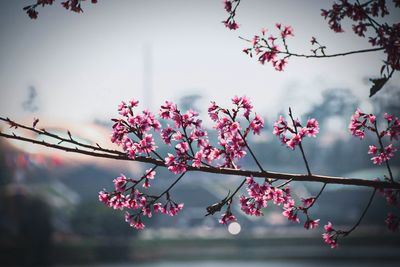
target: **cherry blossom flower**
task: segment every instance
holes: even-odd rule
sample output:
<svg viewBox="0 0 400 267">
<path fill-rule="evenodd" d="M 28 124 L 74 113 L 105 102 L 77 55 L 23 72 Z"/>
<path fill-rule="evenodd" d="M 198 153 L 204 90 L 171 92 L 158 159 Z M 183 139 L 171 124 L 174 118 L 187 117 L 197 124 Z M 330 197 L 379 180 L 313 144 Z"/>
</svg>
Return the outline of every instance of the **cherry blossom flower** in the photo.
<svg viewBox="0 0 400 267">
<path fill-rule="evenodd" d="M 386 224 L 388 229 L 393 232 L 395 232 L 399 230 L 400 222 L 400 218 L 393 214 L 394 213 L 390 213 L 392 212 L 388 213 L 386 218 L 385 221 Z"/>
<path fill-rule="evenodd" d="M 308 230 L 310 229 L 314 229 L 318 227 L 319 225 L 319 223 L 320 219 L 315 220 L 309 219 L 308 218 L 304 225 L 304 228 Z"/>
<path fill-rule="evenodd" d="M 115 190 L 118 192 L 124 192 L 126 187 L 127 181 L 127 179 L 122 173 L 121 176 L 116 178 L 116 179 L 113 180 L 114 186 L 115 186 Z"/>
<path fill-rule="evenodd" d="M 380 165 L 385 162 L 390 160 L 394 155 L 397 150 L 391 143 L 385 147 L 382 146 L 382 140 L 385 136 L 389 136 L 391 141 L 393 139 L 397 140 L 397 139 L 400 134 L 400 120 L 392 115 L 385 113 L 384 117 L 388 124 L 387 128 L 382 131 L 378 132 L 377 124 L 375 115 L 363 113 L 360 109 L 357 109 L 354 115 L 352 115 L 349 127 L 351 134 L 361 139 L 364 139 L 366 131 L 372 132 L 374 135 L 378 136 L 380 147 L 380 149 L 374 145 L 369 145 L 368 154 L 374 155 L 371 159 L 374 164 Z"/>
<path fill-rule="evenodd" d="M 264 64 L 267 62 L 271 63 L 275 70 L 279 71 L 283 71 L 287 64 L 288 56 L 279 56 L 282 51 L 279 46 L 277 42 L 281 42 L 284 47 L 287 48 L 286 39 L 289 37 L 294 36 L 293 32 L 293 28 L 290 26 L 283 26 L 279 23 L 276 23 L 276 27 L 279 32 L 278 36 L 271 35 L 267 38 L 264 37 L 267 29 L 263 28 L 261 31 L 262 36 L 256 35 L 250 40 L 249 40 L 252 45 L 251 47 L 242 50 L 252 58 L 254 53 L 258 57 L 258 61 L 262 64 Z"/>
<path fill-rule="evenodd" d="M 327 244 L 332 248 L 336 248 L 338 247 L 337 240 L 337 236 L 336 232 L 333 228 L 331 222 L 328 222 L 328 224 L 324 226 L 325 232 L 322 236 L 325 243 Z"/>
<path fill-rule="evenodd" d="M 227 210 L 225 213 L 224 213 L 219 221 L 220 224 L 228 225 L 228 224 L 237 220 L 235 216 L 234 216 L 230 210 L 229 206 Z"/>
<path fill-rule="evenodd" d="M 309 119 L 307 121 L 306 127 L 302 127 L 302 126 L 298 120 L 294 120 L 294 124 L 291 128 L 283 116 L 279 116 L 278 120 L 274 123 L 273 130 L 273 134 L 277 136 L 281 141 L 284 144 L 289 148 L 293 149 L 302 142 L 302 139 L 307 136 L 312 137 L 316 137 L 316 135 L 319 131 L 319 126 L 318 122 L 315 118 Z"/>
</svg>

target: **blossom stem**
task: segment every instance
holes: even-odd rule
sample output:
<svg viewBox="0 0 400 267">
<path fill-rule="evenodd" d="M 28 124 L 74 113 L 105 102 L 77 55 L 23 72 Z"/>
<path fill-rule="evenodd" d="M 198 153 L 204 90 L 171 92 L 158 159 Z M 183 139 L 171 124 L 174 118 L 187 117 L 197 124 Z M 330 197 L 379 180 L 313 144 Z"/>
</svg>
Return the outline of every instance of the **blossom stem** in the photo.
<svg viewBox="0 0 400 267">
<path fill-rule="evenodd" d="M 370 197 L 366 207 L 365 208 L 361 215 L 359 219 L 356 223 L 352 228 L 348 230 L 343 232 L 343 236 L 347 236 L 348 235 L 356 229 L 360 224 L 365 215 L 369 208 L 372 202 L 375 195 L 377 189 L 375 187 Z"/>
<path fill-rule="evenodd" d="M 134 188 L 144 180 L 148 174 L 149 174 L 153 171 L 159 166 L 155 165 L 148 171 L 144 173 L 146 174 L 143 174 L 143 176 L 131 186 L 129 188 L 125 189 L 125 192 L 130 190 Z"/>
<path fill-rule="evenodd" d="M 381 154 L 382 153 L 384 152 L 384 148 L 381 136 L 380 136 L 377 125 L 377 123 L 375 120 L 374 124 L 375 132 L 379 142 Z M 395 181 L 394 181 L 392 172 L 387 158 L 386 157 L 385 162 L 386 166 L 389 173 L 390 179 L 390 180 L 393 184 Z"/>
<path fill-rule="evenodd" d="M 250 147 L 244 137 L 240 131 L 239 129 L 238 132 L 242 139 L 245 144 L 245 145 L 253 158 L 255 162 L 261 171 L 264 172 L 264 170 L 259 161 L 258 160 Z"/>
<path fill-rule="evenodd" d="M 317 200 L 320 196 L 324 190 L 327 184 L 325 182 L 324 184 L 317 195 L 315 197 L 313 201 L 306 209 L 308 210 L 315 204 Z"/>
<path fill-rule="evenodd" d="M 277 186 L 275 187 L 277 188 L 281 188 L 285 186 L 293 181 L 293 179 L 290 179 Z"/>
<path fill-rule="evenodd" d="M 188 142 L 189 146 L 191 152 L 193 157 L 195 156 L 194 150 L 193 150 L 192 146 L 192 142 L 189 138 L 186 131 L 186 127 L 183 127 L 182 125 L 182 127 L 186 141 Z"/>
<path fill-rule="evenodd" d="M 238 132 L 242 139 L 244 143 L 251 155 L 255 162 L 259 168 L 261 172 L 264 172 L 264 170 L 262 166 L 258 160 L 250 147 L 247 142 L 245 138 L 242 134 L 240 130 L 238 128 Z M 228 110 L 228 114 L 232 121 L 235 122 L 235 117 L 232 116 Z"/>
<path fill-rule="evenodd" d="M 309 175 L 311 176 L 312 174 L 306 157 L 305 154 L 301 141 L 299 142 L 299 146 L 304 162 L 305 163 L 308 174 Z M 295 134 L 298 134 L 297 127 L 294 119 L 293 116 L 291 108 L 289 106 L 289 115 L 292 121 L 293 127 L 293 131 L 294 129 Z"/>
<path fill-rule="evenodd" d="M 183 177 L 186 173 L 187 172 L 183 172 L 170 186 L 154 199 L 153 199 L 152 203 L 153 203 L 159 199 L 164 195 L 168 193 L 169 193 L 169 192 Z"/>
<path fill-rule="evenodd" d="M 224 202 L 224 204 L 232 200 L 233 198 L 240 189 L 245 184 L 246 180 L 246 178 L 244 179 L 243 180 L 235 190 Z"/>
</svg>

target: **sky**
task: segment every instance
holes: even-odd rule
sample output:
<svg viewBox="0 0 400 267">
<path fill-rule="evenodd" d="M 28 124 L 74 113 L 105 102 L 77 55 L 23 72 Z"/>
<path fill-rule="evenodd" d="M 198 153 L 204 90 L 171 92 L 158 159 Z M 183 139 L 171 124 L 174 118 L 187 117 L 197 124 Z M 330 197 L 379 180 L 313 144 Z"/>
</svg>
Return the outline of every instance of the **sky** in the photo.
<svg viewBox="0 0 400 267">
<path fill-rule="evenodd" d="M 366 77 L 377 77 L 382 63 L 383 53 L 379 52 L 327 59 L 306 59 L 292 58 L 284 72 L 277 72 L 268 64 L 264 66 L 244 54 L 241 50 L 249 45 L 238 36 L 250 38 L 264 26 L 274 32 L 275 22 L 293 26 L 295 36 L 288 41 L 289 48 L 295 52 L 307 53 L 311 49 L 310 40 L 313 35 L 327 47 L 328 54 L 370 47 L 366 39 L 355 36 L 347 24 L 345 33 L 339 34 L 332 32 L 320 14 L 320 8 L 330 8 L 332 1 L 279 1 L 243 0 L 238 10 L 237 20 L 241 27 L 236 31 L 228 31 L 220 22 L 227 17 L 221 0 L 184 1 L 180 0 L 115 1 L 99 0 L 97 5 L 83 4 L 84 14 L 76 14 L 65 10 L 59 6 L 59 1 L 53 6 L 38 10 L 39 18 L 34 21 L 28 18 L 22 8 L 33 1 L 0 1 L 0 115 L 18 119 L 35 117 L 78 123 L 90 122 L 96 119 L 105 121 L 117 115 L 116 106 L 120 101 L 135 98 L 142 101 L 141 108 L 152 108 L 153 111 L 166 100 L 178 101 L 183 95 L 198 94 L 204 96 L 198 105 L 204 113 L 211 99 L 225 105 L 233 95 L 246 95 L 251 98 L 257 112 L 270 119 L 289 106 L 299 114 L 304 113 L 321 100 L 321 94 L 324 90 L 334 88 L 348 88 L 362 100 L 362 107 L 370 108 L 368 96 L 370 86 L 366 81 Z M 38 111 L 25 111 L 21 104 L 28 99 L 30 87 L 35 87 L 37 94 L 35 101 Z M 399 84 L 399 76 L 396 72 L 390 83 Z"/>
</svg>

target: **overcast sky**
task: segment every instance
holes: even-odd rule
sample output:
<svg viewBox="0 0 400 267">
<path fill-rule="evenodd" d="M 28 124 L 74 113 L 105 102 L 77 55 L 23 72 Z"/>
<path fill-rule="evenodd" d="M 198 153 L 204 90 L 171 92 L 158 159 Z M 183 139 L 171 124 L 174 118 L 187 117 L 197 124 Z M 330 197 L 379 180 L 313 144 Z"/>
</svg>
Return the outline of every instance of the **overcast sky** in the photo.
<svg viewBox="0 0 400 267">
<path fill-rule="evenodd" d="M 285 72 L 277 72 L 269 65 L 262 66 L 240 51 L 248 45 L 237 36 L 250 37 L 264 27 L 272 29 L 275 22 L 292 25 L 296 36 L 288 41 L 290 49 L 297 52 L 308 52 L 310 48 L 310 37 L 314 36 L 329 48 L 327 52 L 331 53 L 370 47 L 366 39 L 355 36 L 347 26 L 347 33 L 334 34 L 320 15 L 320 9 L 330 7 L 331 1 L 281 1 L 243 0 L 238 10 L 237 20 L 242 27 L 237 31 L 228 31 L 220 22 L 227 17 L 221 0 L 115 1 L 99 0 L 97 5 L 83 4 L 84 14 L 76 14 L 60 8 L 58 0 L 55 6 L 37 10 L 41 13 L 36 21 L 30 20 L 22 10 L 23 6 L 35 1 L 0 1 L 0 115 L 17 118 L 33 116 L 22 108 L 22 102 L 28 98 L 28 87 L 34 86 L 38 94 L 36 101 L 39 109 L 34 115 L 44 118 L 78 122 L 91 121 L 97 118 L 107 120 L 116 114 L 115 108 L 120 100 L 134 98 L 144 100 L 145 80 L 150 78 L 153 90 L 152 107 L 159 106 L 165 99 L 177 101 L 181 96 L 196 93 L 204 96 L 200 106 L 204 111 L 210 100 L 226 104 L 231 96 L 245 94 L 253 100 L 256 110 L 270 118 L 290 106 L 299 113 L 306 111 L 314 103 L 320 101 L 321 91 L 331 88 L 349 88 L 364 101 L 363 105 L 367 107 L 369 87 L 364 78 L 376 76 L 382 64 L 383 54 L 379 52 L 331 59 L 310 60 L 291 58 Z M 399 84 L 397 72 L 390 83 Z M 144 72 L 151 69 L 151 74 Z"/>
</svg>

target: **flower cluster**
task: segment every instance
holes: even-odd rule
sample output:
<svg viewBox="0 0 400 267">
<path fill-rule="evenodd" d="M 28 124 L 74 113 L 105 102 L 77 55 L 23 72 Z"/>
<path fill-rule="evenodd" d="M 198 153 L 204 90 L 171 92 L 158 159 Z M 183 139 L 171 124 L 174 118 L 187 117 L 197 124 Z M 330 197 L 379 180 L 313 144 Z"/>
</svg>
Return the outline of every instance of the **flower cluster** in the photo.
<svg viewBox="0 0 400 267">
<path fill-rule="evenodd" d="M 273 134 L 277 136 L 281 140 L 282 144 L 284 144 L 289 148 L 294 150 L 297 145 L 301 144 L 303 138 L 307 136 L 310 137 L 316 137 L 316 135 L 319 131 L 319 125 L 317 120 L 313 118 L 307 120 L 306 126 L 304 128 L 298 119 L 294 120 L 292 117 L 292 126 L 289 126 L 288 122 L 284 118 L 283 116 L 280 116 L 278 120 L 274 123 L 273 130 Z M 291 112 L 289 115 L 291 116 Z"/>
<path fill-rule="evenodd" d="M 241 210 L 248 215 L 253 216 L 263 216 L 262 208 L 267 208 L 269 201 L 276 205 L 282 205 L 286 206 L 293 200 L 290 195 L 290 191 L 289 188 L 280 189 L 271 185 L 267 180 L 262 184 L 257 183 L 252 177 L 247 177 L 246 180 L 247 190 L 248 196 L 242 195 L 240 199 Z M 285 217 L 287 217 L 284 212 Z"/>
<path fill-rule="evenodd" d="M 385 222 L 387 226 L 390 231 L 395 232 L 399 230 L 400 224 L 400 217 L 396 216 L 395 214 L 390 212 L 387 216 L 385 220 Z"/>
<path fill-rule="evenodd" d="M 382 194 L 385 199 L 387 204 L 398 212 L 400 211 L 400 190 L 388 189 L 382 189 L 378 191 Z M 400 226 L 400 217 L 393 212 L 388 212 L 385 222 L 387 226 L 388 229 L 393 232 L 399 230 Z"/>
<path fill-rule="evenodd" d="M 245 96 L 239 97 L 235 96 L 232 100 L 234 106 L 231 110 L 222 108 L 214 102 L 212 102 L 208 109 L 209 116 L 215 123 L 214 127 L 218 132 L 218 143 L 222 148 L 215 152 L 218 153 L 218 157 L 222 157 L 224 160 L 223 167 L 237 168 L 235 161 L 245 156 L 246 152 L 245 150 L 247 146 L 246 138 L 251 131 L 255 134 L 259 134 L 264 125 L 264 120 L 259 115 L 255 114 L 253 119 L 250 118 L 253 107 L 249 99 Z M 242 114 L 246 120 L 248 126 L 243 129 L 237 117 Z"/>
<path fill-rule="evenodd" d="M 151 152 L 156 151 L 157 147 L 155 144 L 152 134 L 148 134 L 150 130 L 160 131 L 161 125 L 152 113 L 146 110 L 142 111 L 142 113 L 134 114 L 133 109 L 138 106 L 139 102 L 133 99 L 126 104 L 123 100 L 118 107 L 119 114 L 124 117 L 117 119 L 111 119 L 114 123 L 111 138 L 112 142 L 122 147 L 130 158 L 135 159 L 139 155 L 145 155 L 149 156 Z"/>
<path fill-rule="evenodd" d="M 174 142 L 175 154 L 169 153 L 165 160 L 166 165 L 170 171 L 177 174 L 185 172 L 188 165 L 198 168 L 206 161 L 206 162 L 210 163 L 219 156 L 219 150 L 211 146 L 208 141 L 208 134 L 202 126 L 197 112 L 190 110 L 183 114 L 182 114 L 174 103 L 167 101 L 161 107 L 159 114 L 162 119 L 173 121 L 173 126 L 168 125 L 161 130 L 161 137 L 165 144 L 170 145 Z"/>
<path fill-rule="evenodd" d="M 372 145 L 369 146 L 369 149 L 368 154 L 376 155 L 371 158 L 371 159 L 374 164 L 376 164 L 380 165 L 384 162 L 389 160 L 394 156 L 394 152 L 398 150 L 392 146 L 394 145 L 392 144 L 389 145 L 380 150 L 382 152 L 378 153 L 378 149 L 376 146 Z"/>
<path fill-rule="evenodd" d="M 347 0 L 340 0 L 340 3 L 334 3 L 331 9 L 327 10 L 322 9 L 321 15 L 328 21 L 330 28 L 336 32 L 342 32 L 344 31 L 341 24 L 343 19 L 347 18 L 351 19 L 354 23 L 352 26 L 354 33 L 364 38 L 369 28 L 374 32 L 369 38 L 369 42 L 374 46 L 382 47 L 387 55 L 387 58 L 385 64 L 389 65 L 396 70 L 400 70 L 400 47 L 398 46 L 398 42 L 400 34 L 400 23 L 395 23 L 391 25 L 387 23 L 382 23 L 377 22 L 377 18 L 389 15 L 389 11 L 385 0 L 371 1 L 361 5 L 358 1 L 351 3 Z M 395 6 L 400 7 L 396 0 Z"/>
<path fill-rule="evenodd" d="M 174 216 L 180 212 L 185 204 L 181 203 L 179 204 L 171 200 L 168 191 L 166 194 L 166 202 L 164 205 L 159 202 L 155 202 L 162 196 L 152 196 L 140 191 L 135 187 L 141 183 L 144 188 L 148 188 L 150 185 L 148 181 L 154 179 L 155 173 L 154 168 L 146 170 L 145 174 L 138 180 L 128 178 L 124 175 L 122 175 L 113 180 L 114 185 L 114 189 L 110 194 L 105 190 L 99 192 L 99 201 L 103 203 L 110 208 L 122 210 L 132 210 L 137 212 L 133 215 L 128 211 L 125 212 L 125 220 L 128 224 L 136 229 L 143 229 L 145 226 L 141 218 L 143 216 L 151 218 L 153 214 L 158 212 L 172 216 Z"/>
<path fill-rule="evenodd" d="M 261 31 L 261 35 L 256 35 L 252 38 L 251 42 L 252 46 L 243 50 L 247 54 L 252 58 L 253 54 L 257 56 L 258 60 L 261 64 L 265 64 L 265 62 L 270 62 L 274 68 L 278 71 L 283 71 L 283 70 L 287 63 L 287 59 L 290 57 L 286 43 L 286 39 L 291 36 L 294 36 L 293 29 L 291 26 L 284 26 L 280 23 L 276 23 L 276 27 L 280 33 L 279 32 L 279 36 L 271 35 L 267 37 L 266 35 L 267 29 L 263 28 Z M 277 40 L 280 40 L 285 50 L 284 51 L 286 55 L 282 57 L 277 56 L 283 52 L 277 43 Z"/>
<path fill-rule="evenodd" d="M 323 236 L 324 242 L 330 246 L 332 248 L 337 248 L 338 246 L 337 240 L 339 235 L 339 232 L 334 229 L 330 221 L 328 224 L 324 226 L 325 232 L 322 236 Z"/>
<path fill-rule="evenodd" d="M 141 184 L 144 189 L 149 188 L 156 175 L 155 167 L 148 169 L 138 181 L 122 175 L 113 180 L 114 186 L 113 192 L 109 193 L 104 190 L 99 193 L 99 200 L 109 207 L 125 211 L 125 219 L 128 224 L 136 229 L 143 229 L 145 225 L 142 220 L 143 217 L 151 218 L 156 212 L 174 216 L 182 210 L 183 203 L 178 204 L 170 198 L 169 191 L 190 167 L 198 168 L 202 167 L 215 168 L 223 167 L 239 169 L 237 162 L 249 151 L 258 163 L 246 140 L 249 134 L 259 134 L 265 125 L 263 119 L 253 112 L 253 106 L 249 98 L 236 96 L 231 99 L 233 108 L 223 108 L 213 101 L 208 108 L 208 115 L 214 123 L 218 138 L 218 145 L 214 147 L 210 143 L 208 137 L 197 112 L 189 110 L 182 114 L 175 103 L 167 101 L 159 109 L 159 118 L 166 121 L 163 128 L 153 114 L 146 110 L 138 113 L 133 112 L 139 103 L 136 99 L 118 104 L 118 111 L 122 118 L 114 119 L 111 141 L 122 147 L 128 157 L 134 159 L 139 156 L 158 157 L 172 173 L 182 174 L 162 195 L 154 196 L 140 191 L 137 187 Z M 247 177 L 235 192 L 219 202 L 207 208 L 208 214 L 219 212 L 224 205 L 228 206 L 218 221 L 225 225 L 237 220 L 231 210 L 232 199 L 244 183 L 247 187 L 247 195 L 240 196 L 239 201 L 241 209 L 245 214 L 252 216 L 263 216 L 262 210 L 272 204 L 283 207 L 282 215 L 290 221 L 300 223 L 300 217 L 304 218 L 304 229 L 314 229 L 319 226 L 320 220 L 310 218 L 309 209 L 313 206 L 324 189 L 325 185 L 316 197 L 301 198 L 301 205 L 297 205 L 291 195 L 286 183 L 275 187 L 272 179 L 265 179 L 263 183 L 258 183 L 251 177 Z M 364 113 L 358 109 L 352 117 L 349 128 L 352 134 L 363 139 L 366 131 L 375 132 L 379 139 L 381 148 L 370 145 L 369 153 L 374 155 L 373 162 L 379 164 L 390 159 L 396 150 L 391 143 L 383 148 L 381 140 L 385 136 L 391 140 L 398 140 L 400 133 L 400 120 L 392 115 L 384 114 L 387 125 L 384 131 L 378 132 L 376 115 Z M 281 115 L 274 125 L 273 133 L 289 148 L 294 149 L 298 145 L 303 155 L 310 176 L 311 174 L 301 143 L 304 137 L 315 137 L 319 130 L 318 120 L 309 118 L 304 126 L 294 116 L 289 108 L 290 124 Z M 335 230 L 329 222 L 325 227 L 324 241 L 333 248 L 337 247 L 337 238 L 347 236 L 355 227 L 348 231 Z M 150 131 L 159 131 L 163 142 L 174 149 L 165 159 L 156 152 L 157 147 Z M 381 190 L 390 206 L 399 207 L 399 190 Z M 389 212 L 386 222 L 390 230 L 395 231 L 399 226 L 399 217 Z M 165 195 L 165 203 L 157 202 Z M 215 160 L 219 166 L 215 167 Z M 392 181 L 392 175 L 388 166 Z"/>
<path fill-rule="evenodd" d="M 225 213 L 222 215 L 220 220 L 219 221 L 220 224 L 228 225 L 228 224 L 237 220 L 235 216 L 232 214 L 231 209 L 231 203 L 229 203 Z"/>
<path fill-rule="evenodd" d="M 36 3 L 31 5 L 25 6 L 23 9 L 31 19 L 37 19 L 38 15 L 38 11 L 35 9 L 39 6 L 45 7 L 45 6 L 53 4 L 55 0 L 36 0 Z M 87 1 L 85 0 L 67 0 L 62 2 L 61 3 L 61 4 L 64 8 L 73 12 L 79 13 L 83 12 L 82 8 L 81 7 L 81 2 Z M 91 0 L 92 5 L 93 4 L 97 4 L 97 0 Z"/>
<path fill-rule="evenodd" d="M 359 109 L 357 109 L 354 115 L 353 114 L 350 121 L 349 128 L 351 134 L 361 139 L 364 139 L 366 130 L 372 132 L 378 137 L 379 147 L 372 145 L 369 146 L 368 154 L 374 155 L 371 159 L 373 163 L 379 165 L 390 160 L 394 156 L 394 152 L 398 150 L 391 144 L 384 147 L 382 141 L 385 136 L 389 137 L 390 141 L 394 140 L 398 140 L 400 135 L 400 120 L 392 115 L 385 113 L 384 117 L 387 123 L 386 129 L 379 131 L 377 125 L 376 116 L 372 114 L 368 114 L 364 113 Z"/>
<path fill-rule="evenodd" d="M 225 20 L 223 22 L 225 26 L 226 27 L 231 30 L 235 30 L 239 28 L 239 26 L 236 22 L 235 20 L 236 10 L 241 0 L 223 0 L 224 7 L 225 11 L 229 14 L 229 17 Z"/>
<path fill-rule="evenodd" d="M 315 220 L 311 219 L 308 214 L 308 210 L 314 202 L 315 198 L 302 199 L 304 206 L 297 207 L 294 200 L 291 196 L 289 187 L 285 187 L 282 189 L 272 186 L 267 180 L 262 184 L 257 183 L 252 177 L 246 177 L 247 192 L 248 196 L 242 195 L 240 199 L 241 210 L 246 214 L 252 216 L 262 216 L 263 214 L 262 209 L 268 207 L 268 203 L 270 202 L 278 206 L 283 205 L 283 210 L 282 214 L 290 221 L 299 223 L 300 219 L 298 216 L 298 211 L 303 212 L 306 216 L 306 221 L 304 225 L 305 229 L 313 229 L 318 227 L 319 219 Z"/>
</svg>

